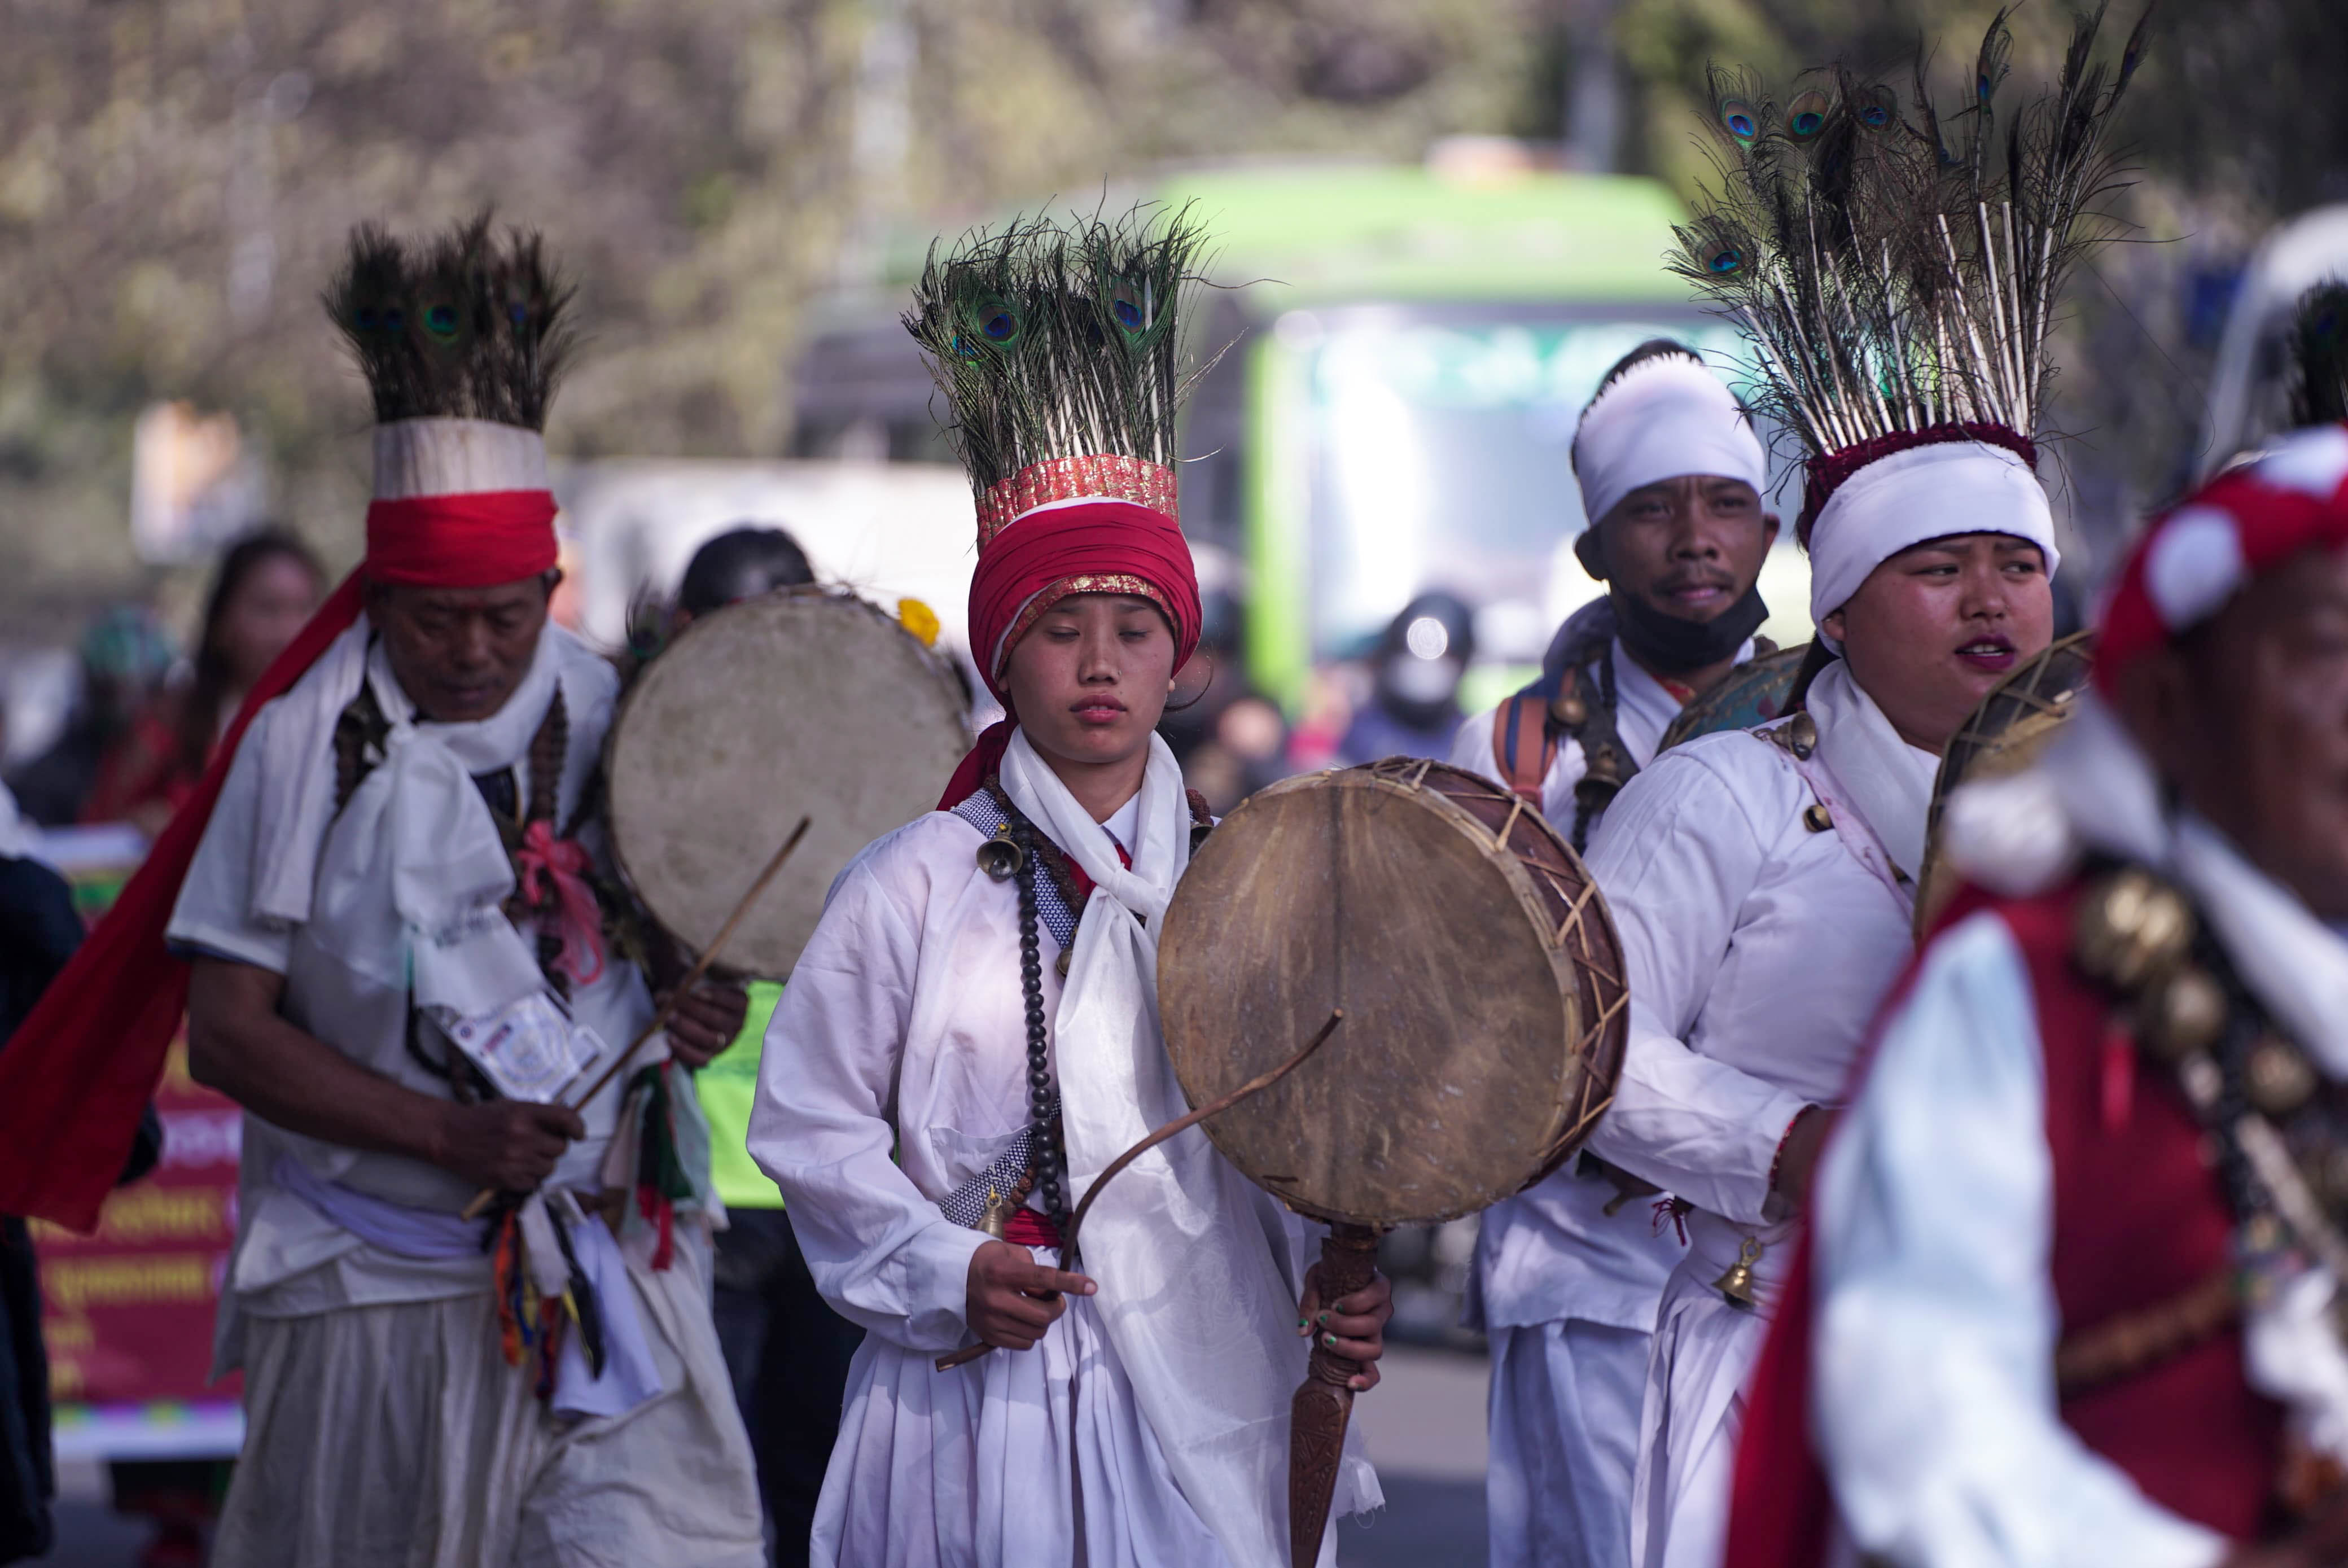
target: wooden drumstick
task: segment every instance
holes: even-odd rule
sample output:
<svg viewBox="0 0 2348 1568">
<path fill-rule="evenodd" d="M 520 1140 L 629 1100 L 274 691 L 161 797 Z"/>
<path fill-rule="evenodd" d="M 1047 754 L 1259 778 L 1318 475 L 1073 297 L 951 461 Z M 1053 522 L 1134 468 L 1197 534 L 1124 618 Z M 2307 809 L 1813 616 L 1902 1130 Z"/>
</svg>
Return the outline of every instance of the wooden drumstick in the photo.
<svg viewBox="0 0 2348 1568">
<path fill-rule="evenodd" d="M 629 1045 L 581 1095 L 561 1103 L 575 1110 L 591 1101 L 652 1037 L 664 1027 L 685 995 L 704 977 L 739 924 L 801 842 L 811 824 L 811 817 L 804 816 L 740 900 L 714 939 Z M 497 1199 L 498 1188 L 483 1188 L 460 1213 L 464 1220 L 476 1219 Z"/>
<path fill-rule="evenodd" d="M 1195 1125 L 1278 1083 L 1309 1059 L 1329 1039 L 1345 1016 L 1339 1006 L 1305 1046 L 1286 1061 L 1225 1095 L 1157 1129 L 1115 1159 L 1089 1186 L 1069 1219 L 1062 1238 L 1061 1257 L 1064 1268 L 1074 1270 L 1078 1230 L 1092 1202 L 1109 1180 L 1150 1150 Z M 982 1357 L 995 1346 L 982 1344 L 963 1348 L 935 1361 L 938 1371 L 949 1370 Z"/>
</svg>

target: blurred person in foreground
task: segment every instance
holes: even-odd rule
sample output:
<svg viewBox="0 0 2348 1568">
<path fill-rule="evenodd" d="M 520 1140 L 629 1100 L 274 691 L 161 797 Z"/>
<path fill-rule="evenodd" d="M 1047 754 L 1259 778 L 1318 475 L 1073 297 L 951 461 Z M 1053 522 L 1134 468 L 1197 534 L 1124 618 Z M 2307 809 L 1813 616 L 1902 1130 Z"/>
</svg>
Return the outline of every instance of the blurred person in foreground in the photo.
<svg viewBox="0 0 2348 1568">
<path fill-rule="evenodd" d="M 2294 412 L 2305 430 L 2209 484 L 2150 527 L 2124 564 L 2101 621 L 2094 689 L 2035 770 L 1959 790 L 1943 816 L 1943 853 L 1969 884 L 1944 915 L 1880 1026 L 1863 1087 L 1819 1165 L 1809 1253 L 1764 1357 L 1738 1465 L 1731 1562 L 1735 1568 L 1816 1568 L 1837 1538 L 1902 1568 L 1960 1563 L 2315 1564 L 2347 1561 L 2348 1371 L 2337 1298 L 2348 1261 L 2348 1130 L 2337 1111 L 2348 1058 L 2348 285 L 2311 290 L 2296 323 Z"/>
<path fill-rule="evenodd" d="M 1451 753 L 1461 719 L 1457 692 L 1476 653 L 1472 609 L 1454 594 L 1432 591 L 1416 597 L 1388 624 L 1371 656 L 1373 688 L 1370 701 L 1354 714 L 1337 746 L 1334 766 L 1347 767 L 1396 756 L 1444 758 Z"/>
<path fill-rule="evenodd" d="M 142 605 L 118 605 L 100 614 L 87 628 L 78 645 L 79 686 L 64 730 L 47 750 L 7 776 L 7 784 L 24 818 L 42 828 L 66 827 L 81 820 L 84 806 L 98 781 L 103 761 L 162 685 L 177 661 L 179 652 L 150 610 Z"/>
<path fill-rule="evenodd" d="M 1732 1565 L 1810 1568 L 1849 1550 L 1898 1565 L 2137 1563 L 2296 1568 L 2348 1563 L 2348 1367 L 2339 1305 L 2348 1264 L 2348 426 L 2298 433 L 2190 497 L 2138 541 L 2102 616 L 2094 686 L 2036 770 L 1960 791 L 1946 817 L 1950 859 L 1971 883 L 1921 957 L 1884 1026 L 1863 1088 L 1819 1166 L 1811 1256 L 1766 1358 L 1739 1465 Z"/>
<path fill-rule="evenodd" d="M 729 1215 L 727 1227 L 716 1236 L 714 1307 L 717 1332 L 757 1460 L 760 1489 L 773 1532 L 773 1561 L 778 1568 L 801 1568 L 808 1562 L 811 1528 L 840 1417 L 850 1363 L 863 1333 L 824 1303 L 799 1248 L 779 1190 L 752 1161 L 746 1146 L 761 1060 L 765 1031 L 784 988 L 779 983 L 753 981 L 746 1026 L 733 1044 L 695 1074 L 695 1088 L 709 1124 L 714 1185 Z M 783 530 L 741 524 L 705 542 L 687 564 L 669 619 L 670 634 L 729 603 L 815 582 L 812 567 L 796 542 Z"/>
<path fill-rule="evenodd" d="M 317 1568 L 366 1560 L 420 1568 L 617 1561 L 753 1568 L 765 1561 L 754 1468 L 709 1316 L 705 1123 L 673 1065 L 706 1060 L 738 1033 L 747 999 L 719 985 L 681 995 L 665 1032 L 622 1064 L 612 1056 L 653 1021 L 654 997 L 616 935 L 633 913 L 614 893 L 592 788 L 618 683 L 608 663 L 546 616 L 557 553 L 541 429 L 568 346 L 567 289 L 530 235 L 492 233 L 486 215 L 415 245 L 362 226 L 326 303 L 366 376 L 378 423 L 366 558 L 253 690 L 212 768 L 9 1054 L 0 1057 L 0 1198 L 85 1228 L 93 1221 L 92 1165 L 113 1138 L 124 1087 L 154 1081 L 178 1008 L 183 954 L 191 1073 L 245 1106 L 237 1242 L 218 1311 L 218 1367 L 245 1371 L 246 1437 L 215 1542 L 220 1561 Z"/>
<path fill-rule="evenodd" d="M 166 691 L 144 707 L 105 753 L 78 819 L 85 822 L 129 821 L 151 840 L 197 786 L 220 738 L 252 686 L 310 618 L 324 591 L 324 573 L 306 546 L 282 530 L 264 528 L 236 542 L 221 557 L 204 614 L 189 682 Z"/>
<path fill-rule="evenodd" d="M 1755 653 L 1754 632 L 1766 614 L 1755 584 L 1778 523 L 1762 506 L 1767 459 L 1745 408 L 1693 351 L 1665 339 L 1638 346 L 1604 377 L 1576 432 L 1571 457 L 1590 525 L 1576 542 L 1577 555 L 1609 593 L 1563 624 L 1533 686 L 1460 727 L 1450 761 L 1510 785 L 1579 848 L 1622 785 L 1649 763 L 1681 705 L 1717 684 Z M 1487 1484 L 1492 1568 L 1617 1567 L 1628 1559 L 1631 1495 L 1650 1339 L 1664 1283 L 1682 1249 L 1633 1184 L 1588 1155 L 1481 1216 L 1471 1310 L 1492 1341 L 1491 1463 Z"/>
</svg>

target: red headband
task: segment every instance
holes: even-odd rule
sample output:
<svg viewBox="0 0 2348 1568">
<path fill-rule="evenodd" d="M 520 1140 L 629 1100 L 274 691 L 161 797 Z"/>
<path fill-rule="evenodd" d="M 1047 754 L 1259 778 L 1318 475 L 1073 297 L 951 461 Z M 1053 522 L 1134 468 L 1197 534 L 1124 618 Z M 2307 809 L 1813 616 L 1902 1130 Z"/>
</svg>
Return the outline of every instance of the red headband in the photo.
<svg viewBox="0 0 2348 1568">
<path fill-rule="evenodd" d="M 487 587 L 534 577 L 555 566 L 560 550 L 552 526 L 557 506 L 551 492 L 543 490 L 520 490 L 374 500 L 367 510 L 366 573 L 371 580 L 392 584 L 454 588 Z"/>
<path fill-rule="evenodd" d="M 2121 671 L 2217 613 L 2244 584 L 2308 549 L 2348 546 L 2348 425 L 2329 425 L 2294 433 L 2255 461 L 2222 474 L 2154 522 L 2136 543 L 2109 594 L 2100 620 L 2095 673 L 2099 686 L 2112 691 Z"/>
</svg>

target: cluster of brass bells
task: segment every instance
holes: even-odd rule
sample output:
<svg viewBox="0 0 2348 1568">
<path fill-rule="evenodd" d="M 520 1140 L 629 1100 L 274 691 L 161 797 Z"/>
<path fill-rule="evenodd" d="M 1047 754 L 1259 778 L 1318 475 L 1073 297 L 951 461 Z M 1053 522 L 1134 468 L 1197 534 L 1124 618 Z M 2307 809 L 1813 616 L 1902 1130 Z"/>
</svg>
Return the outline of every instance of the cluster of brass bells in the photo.
<svg viewBox="0 0 2348 1568">
<path fill-rule="evenodd" d="M 1761 1243 L 1748 1235 L 1742 1240 L 1738 1257 L 1713 1284 L 1732 1308 L 1752 1310 L 1758 1305 L 1755 1290 L 1754 1266 L 1760 1259 L 1763 1250 Z"/>
<path fill-rule="evenodd" d="M 1010 824 L 1006 821 L 997 829 L 994 836 L 983 841 L 974 853 L 977 867 L 994 882 L 1007 882 L 1021 870 L 1025 862 L 1025 852 L 1012 837 Z"/>
<path fill-rule="evenodd" d="M 2112 875 L 2090 892 L 2078 907 L 2075 925 L 2075 953 L 2082 968 L 2090 975 L 2125 992 L 2137 992 L 2158 975 L 2178 966 L 2188 954 L 2196 932 L 2196 920 L 2188 903 L 2178 891 L 2141 868 L 2129 867 Z"/>
</svg>

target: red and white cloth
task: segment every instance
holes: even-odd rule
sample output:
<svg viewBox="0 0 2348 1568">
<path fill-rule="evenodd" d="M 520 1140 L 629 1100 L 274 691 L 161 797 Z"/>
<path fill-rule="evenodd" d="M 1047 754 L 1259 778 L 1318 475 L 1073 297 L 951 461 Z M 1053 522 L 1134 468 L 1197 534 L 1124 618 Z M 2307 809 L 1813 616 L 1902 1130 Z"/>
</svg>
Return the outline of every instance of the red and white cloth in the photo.
<svg viewBox="0 0 2348 1568">
<path fill-rule="evenodd" d="M 2293 433 L 2252 462 L 2222 474 L 2153 524 L 2132 550 L 2105 604 L 2096 656 L 2096 681 L 2107 692 L 2130 664 L 2216 614 L 2241 586 L 2304 550 L 2348 545 L 2348 426 L 2328 425 Z"/>
</svg>

